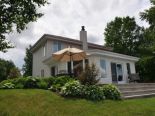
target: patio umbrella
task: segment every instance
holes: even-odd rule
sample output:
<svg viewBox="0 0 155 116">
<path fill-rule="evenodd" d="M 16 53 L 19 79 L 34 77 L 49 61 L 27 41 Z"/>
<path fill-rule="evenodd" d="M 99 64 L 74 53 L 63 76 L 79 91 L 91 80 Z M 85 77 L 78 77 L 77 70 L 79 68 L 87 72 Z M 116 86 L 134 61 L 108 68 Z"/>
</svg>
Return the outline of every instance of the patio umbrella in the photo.
<svg viewBox="0 0 155 116">
<path fill-rule="evenodd" d="M 72 48 L 68 47 L 70 48 L 66 48 L 55 53 L 53 53 L 53 58 L 58 61 L 67 61 L 65 62 L 70 61 L 70 62 L 73 61 L 78 61 L 82 60 L 86 58 L 86 53 L 82 50 L 76 48 Z"/>
</svg>

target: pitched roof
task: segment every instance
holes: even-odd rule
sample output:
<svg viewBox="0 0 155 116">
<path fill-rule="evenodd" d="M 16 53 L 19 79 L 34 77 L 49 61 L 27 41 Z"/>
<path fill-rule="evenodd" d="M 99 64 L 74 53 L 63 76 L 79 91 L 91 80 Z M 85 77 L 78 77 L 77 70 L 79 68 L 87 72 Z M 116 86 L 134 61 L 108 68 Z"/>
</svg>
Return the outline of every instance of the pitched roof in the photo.
<svg viewBox="0 0 155 116">
<path fill-rule="evenodd" d="M 68 38 L 66 37 L 59 36 L 47 34 L 45 34 L 33 45 L 31 51 L 32 49 L 32 52 L 38 49 L 42 44 L 48 40 L 55 40 L 64 42 L 76 45 L 82 46 L 82 42 L 80 40 Z M 88 42 L 88 48 L 97 49 L 108 51 L 112 51 L 112 48 L 106 47 L 104 46 L 91 43 Z"/>
</svg>

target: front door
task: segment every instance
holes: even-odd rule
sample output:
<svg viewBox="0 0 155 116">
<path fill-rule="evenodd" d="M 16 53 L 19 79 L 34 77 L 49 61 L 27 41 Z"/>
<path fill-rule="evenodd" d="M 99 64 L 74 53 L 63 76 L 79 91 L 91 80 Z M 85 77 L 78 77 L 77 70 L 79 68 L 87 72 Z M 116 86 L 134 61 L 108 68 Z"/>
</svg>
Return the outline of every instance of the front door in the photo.
<svg viewBox="0 0 155 116">
<path fill-rule="evenodd" d="M 56 67 L 55 69 L 55 65 L 54 67 L 51 67 L 51 76 L 56 76 L 55 71 Z"/>
<path fill-rule="evenodd" d="M 112 63 L 111 62 L 111 67 L 112 81 L 114 83 L 118 83 L 122 81 L 123 81 L 123 75 L 122 64 Z"/>
</svg>

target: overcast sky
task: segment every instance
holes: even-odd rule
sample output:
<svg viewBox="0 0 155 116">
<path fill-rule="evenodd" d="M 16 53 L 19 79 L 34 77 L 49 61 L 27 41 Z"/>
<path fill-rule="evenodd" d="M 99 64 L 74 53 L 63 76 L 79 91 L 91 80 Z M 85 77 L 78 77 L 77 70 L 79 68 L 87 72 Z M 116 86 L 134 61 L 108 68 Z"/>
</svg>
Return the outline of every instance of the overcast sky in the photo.
<svg viewBox="0 0 155 116">
<path fill-rule="evenodd" d="M 88 41 L 91 42 L 102 45 L 104 44 L 104 37 L 103 33 L 107 23 L 111 21 L 117 16 L 123 17 L 128 15 L 132 17 L 134 16 L 135 17 L 138 24 L 143 26 L 148 25 L 144 22 L 140 21 L 139 16 L 139 12 L 149 8 L 150 4 L 149 0 L 48 0 L 51 4 L 41 8 L 39 11 L 43 12 L 44 16 L 35 22 L 28 24 L 28 29 L 19 34 L 15 33 L 9 34 L 7 38 L 11 40 L 11 42 L 17 47 L 13 49 L 11 49 L 6 53 L 1 53 L 0 51 L 0 58 L 3 58 L 7 60 L 11 60 L 20 68 L 21 68 L 24 62 L 23 60 L 25 55 L 25 49 L 29 44 L 33 45 L 43 34 L 52 34 L 56 35 L 63 36 L 75 39 L 79 39 L 79 32 L 81 28 L 82 25 L 84 25 L 87 31 L 88 35 Z"/>
</svg>

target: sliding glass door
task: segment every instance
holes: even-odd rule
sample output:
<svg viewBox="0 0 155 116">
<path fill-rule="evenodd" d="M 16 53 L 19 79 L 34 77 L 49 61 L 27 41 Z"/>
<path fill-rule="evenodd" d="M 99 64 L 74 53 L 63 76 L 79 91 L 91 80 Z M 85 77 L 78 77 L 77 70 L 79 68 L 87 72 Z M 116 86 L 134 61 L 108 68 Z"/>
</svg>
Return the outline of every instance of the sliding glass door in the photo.
<svg viewBox="0 0 155 116">
<path fill-rule="evenodd" d="M 122 64 L 115 63 L 111 63 L 111 69 L 112 81 L 113 83 L 117 83 L 123 81 L 123 73 Z"/>
</svg>

